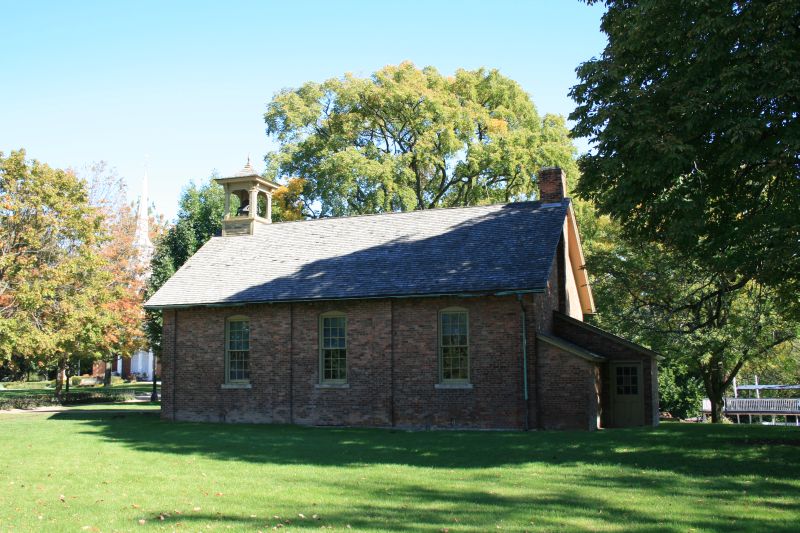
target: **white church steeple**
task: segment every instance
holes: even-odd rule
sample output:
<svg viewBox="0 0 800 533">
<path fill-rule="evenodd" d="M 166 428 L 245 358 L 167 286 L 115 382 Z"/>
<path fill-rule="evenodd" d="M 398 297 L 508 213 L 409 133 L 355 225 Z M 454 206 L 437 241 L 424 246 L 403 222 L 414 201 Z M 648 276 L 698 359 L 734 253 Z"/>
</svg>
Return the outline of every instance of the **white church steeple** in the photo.
<svg viewBox="0 0 800 533">
<path fill-rule="evenodd" d="M 145 168 L 137 213 L 137 222 L 133 245 L 137 249 L 139 256 L 139 261 L 149 271 L 149 265 L 153 254 L 154 248 L 149 236 L 149 218 L 148 207 L 149 203 L 148 192 L 148 179 L 147 168 Z"/>
</svg>

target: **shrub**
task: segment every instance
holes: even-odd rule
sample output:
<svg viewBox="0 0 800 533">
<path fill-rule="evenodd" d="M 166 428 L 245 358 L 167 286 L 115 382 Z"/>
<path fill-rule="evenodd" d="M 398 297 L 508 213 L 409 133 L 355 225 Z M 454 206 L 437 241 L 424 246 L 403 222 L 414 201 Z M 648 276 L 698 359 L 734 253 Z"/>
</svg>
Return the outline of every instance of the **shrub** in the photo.
<svg viewBox="0 0 800 533">
<path fill-rule="evenodd" d="M 55 385 L 55 381 L 54 380 L 50 381 L 42 381 L 20 382 L 8 382 L 4 383 L 5 389 L 10 390 L 26 390 L 41 389 L 50 388 Z"/>
<path fill-rule="evenodd" d="M 63 404 L 68 405 L 98 403 L 108 403 L 121 402 L 134 399 L 134 393 L 131 391 L 107 391 L 97 390 L 95 391 L 84 391 L 67 393 L 64 398 Z"/>
<path fill-rule="evenodd" d="M 40 395 L 12 396 L 0 395 L 0 410 L 15 409 L 30 409 L 45 406 L 57 405 L 58 403 L 53 395 L 48 395 L 42 394 Z"/>
<path fill-rule="evenodd" d="M 63 405 L 68 405 L 123 402 L 134 399 L 134 391 L 107 391 L 99 389 L 87 391 L 83 390 L 77 391 L 71 391 L 63 395 Z M 12 395 L 0 394 L 0 410 L 15 409 L 32 409 L 38 407 L 60 405 L 53 394 L 48 394 Z"/>
</svg>

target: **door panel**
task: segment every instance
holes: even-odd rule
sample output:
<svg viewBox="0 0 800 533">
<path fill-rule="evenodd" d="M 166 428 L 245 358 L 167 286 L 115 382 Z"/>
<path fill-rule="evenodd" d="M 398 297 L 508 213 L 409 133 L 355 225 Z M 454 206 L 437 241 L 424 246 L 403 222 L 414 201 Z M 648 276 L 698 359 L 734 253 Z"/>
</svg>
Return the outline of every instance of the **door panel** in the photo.
<svg viewBox="0 0 800 533">
<path fill-rule="evenodd" d="M 644 424 L 644 412 L 642 367 L 641 363 L 620 363 L 611 364 L 611 387 L 613 426 L 620 427 L 640 426 Z"/>
</svg>

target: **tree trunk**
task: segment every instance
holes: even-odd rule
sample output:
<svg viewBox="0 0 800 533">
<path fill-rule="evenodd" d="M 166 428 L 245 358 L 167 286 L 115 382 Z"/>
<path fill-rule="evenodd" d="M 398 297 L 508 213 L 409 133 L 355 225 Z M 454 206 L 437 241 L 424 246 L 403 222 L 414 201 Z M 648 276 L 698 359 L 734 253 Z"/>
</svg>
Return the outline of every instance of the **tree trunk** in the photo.
<svg viewBox="0 0 800 533">
<path fill-rule="evenodd" d="M 722 397 L 720 396 L 719 398 L 711 397 L 709 398 L 711 402 L 711 419 L 712 423 L 718 423 L 722 421 L 723 414 L 722 413 L 723 404 L 724 404 Z"/>
<path fill-rule="evenodd" d="M 724 393 L 724 384 L 721 378 L 720 372 L 712 370 L 704 379 L 704 383 L 707 395 L 711 403 L 711 419 L 712 423 L 717 423 L 721 422 L 723 417 Z"/>
<path fill-rule="evenodd" d="M 63 385 L 64 376 L 66 367 L 66 358 L 61 358 L 58 362 L 58 367 L 56 379 L 55 384 L 55 396 L 58 402 L 61 403 L 63 399 L 62 391 Z"/>
<path fill-rule="evenodd" d="M 111 384 L 111 375 L 112 371 L 111 366 L 112 365 L 111 361 L 107 361 L 105 365 L 105 370 L 104 374 L 103 383 L 104 387 L 108 388 Z"/>
</svg>

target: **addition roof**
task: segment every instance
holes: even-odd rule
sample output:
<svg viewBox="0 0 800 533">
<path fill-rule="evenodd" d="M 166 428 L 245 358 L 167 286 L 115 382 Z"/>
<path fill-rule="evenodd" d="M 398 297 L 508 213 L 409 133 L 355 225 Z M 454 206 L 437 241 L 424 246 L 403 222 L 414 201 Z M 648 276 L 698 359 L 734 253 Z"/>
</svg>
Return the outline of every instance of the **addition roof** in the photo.
<svg viewBox="0 0 800 533">
<path fill-rule="evenodd" d="M 450 295 L 488 294 L 544 291 L 570 206 L 568 198 L 559 203 L 523 202 L 475 207 L 424 210 L 401 213 L 320 219 L 259 225 L 254 235 L 213 237 L 190 258 L 144 305 L 149 309 L 299 301 Z"/>
</svg>

